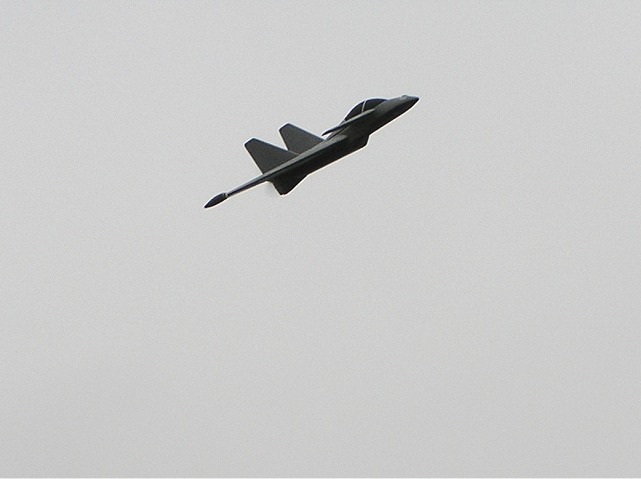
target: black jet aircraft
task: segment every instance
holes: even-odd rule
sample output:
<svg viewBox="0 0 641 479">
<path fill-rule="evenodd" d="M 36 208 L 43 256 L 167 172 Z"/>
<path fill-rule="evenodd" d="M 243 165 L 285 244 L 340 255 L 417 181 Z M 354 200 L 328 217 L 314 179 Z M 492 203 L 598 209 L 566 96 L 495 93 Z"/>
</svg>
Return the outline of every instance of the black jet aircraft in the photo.
<svg viewBox="0 0 641 479">
<path fill-rule="evenodd" d="M 245 143 L 246 148 L 263 174 L 228 192 L 221 193 L 211 199 L 204 207 L 208 208 L 214 206 L 234 195 L 265 182 L 271 182 L 280 195 L 286 195 L 308 175 L 313 172 L 365 146 L 371 134 L 410 109 L 420 98 L 405 95 L 391 99 L 368 99 L 355 106 L 340 124 L 324 132 L 323 136 L 330 134 L 324 139 L 291 124 L 284 125 L 279 131 L 287 147 L 283 149 L 279 147 L 254 138 Z"/>
</svg>

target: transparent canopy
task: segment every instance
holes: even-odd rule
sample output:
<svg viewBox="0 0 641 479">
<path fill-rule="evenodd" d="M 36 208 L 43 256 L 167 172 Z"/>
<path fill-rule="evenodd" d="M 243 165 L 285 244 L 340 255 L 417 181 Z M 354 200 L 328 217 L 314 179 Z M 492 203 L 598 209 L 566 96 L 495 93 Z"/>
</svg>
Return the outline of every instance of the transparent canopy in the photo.
<svg viewBox="0 0 641 479">
<path fill-rule="evenodd" d="M 345 120 L 348 120 L 359 114 L 363 113 L 365 111 L 372 109 L 381 103 L 385 101 L 385 99 L 375 98 L 373 99 L 369 99 L 360 103 L 353 107 L 345 118 Z"/>
</svg>

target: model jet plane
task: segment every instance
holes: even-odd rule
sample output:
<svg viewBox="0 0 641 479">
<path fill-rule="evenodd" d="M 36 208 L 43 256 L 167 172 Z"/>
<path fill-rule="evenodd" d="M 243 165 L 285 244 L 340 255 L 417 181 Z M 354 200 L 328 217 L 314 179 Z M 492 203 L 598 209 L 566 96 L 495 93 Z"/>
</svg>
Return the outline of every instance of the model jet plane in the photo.
<svg viewBox="0 0 641 479">
<path fill-rule="evenodd" d="M 263 174 L 228 192 L 221 193 L 211 199 L 204 207 L 208 208 L 214 206 L 234 195 L 265 182 L 271 182 L 280 195 L 286 195 L 308 175 L 313 172 L 365 146 L 371 134 L 410 109 L 420 98 L 405 95 L 391 99 L 371 99 L 361 102 L 352 109 L 340 124 L 324 132 L 322 136 L 329 135 L 326 140 L 291 124 L 284 125 L 279 131 L 287 147 L 283 149 L 279 147 L 254 138 L 245 143 L 246 148 Z"/>
</svg>

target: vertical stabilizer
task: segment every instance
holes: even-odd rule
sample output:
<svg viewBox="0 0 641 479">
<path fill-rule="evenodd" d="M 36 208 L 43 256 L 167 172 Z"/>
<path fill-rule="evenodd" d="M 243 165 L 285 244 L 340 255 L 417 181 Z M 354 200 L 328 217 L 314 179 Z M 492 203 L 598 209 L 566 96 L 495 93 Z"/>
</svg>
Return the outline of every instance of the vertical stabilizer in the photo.
<svg viewBox="0 0 641 479">
<path fill-rule="evenodd" d="M 261 171 L 261 172 L 265 173 L 285 163 L 296 156 L 295 152 L 289 151 L 255 138 L 254 138 L 245 143 L 245 147 L 250 154 Z"/>
<path fill-rule="evenodd" d="M 258 139 L 253 138 L 244 145 L 263 174 L 271 171 L 297 156 L 295 152 L 283 149 Z M 305 175 L 280 174 L 269 179 L 280 195 L 284 195 L 291 191 L 298 183 L 304 179 Z"/>
<path fill-rule="evenodd" d="M 297 153 L 301 153 L 310 149 L 323 141 L 323 139 L 296 126 L 289 123 L 281 127 L 279 131 L 288 149 Z"/>
</svg>

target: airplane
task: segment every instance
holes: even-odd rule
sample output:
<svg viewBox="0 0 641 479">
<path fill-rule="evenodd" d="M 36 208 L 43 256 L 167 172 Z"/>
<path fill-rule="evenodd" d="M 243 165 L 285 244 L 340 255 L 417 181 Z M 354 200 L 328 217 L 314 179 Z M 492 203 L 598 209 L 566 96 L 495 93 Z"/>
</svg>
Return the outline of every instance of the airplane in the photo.
<svg viewBox="0 0 641 479">
<path fill-rule="evenodd" d="M 287 150 L 255 138 L 250 139 L 244 145 L 263 174 L 231 191 L 221 193 L 212 198 L 203 208 L 209 208 L 222 202 L 232 196 L 265 182 L 271 182 L 280 195 L 286 195 L 309 174 L 337 160 L 362 148 L 367 144 L 370 135 L 411 108 L 420 98 L 413 96 L 404 95 L 396 98 L 388 99 L 375 98 L 366 100 L 353 107 L 342 122 L 324 132 L 321 136 L 330 135 L 324 139 L 288 123 L 279 129 Z"/>
</svg>

